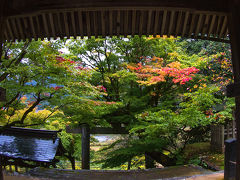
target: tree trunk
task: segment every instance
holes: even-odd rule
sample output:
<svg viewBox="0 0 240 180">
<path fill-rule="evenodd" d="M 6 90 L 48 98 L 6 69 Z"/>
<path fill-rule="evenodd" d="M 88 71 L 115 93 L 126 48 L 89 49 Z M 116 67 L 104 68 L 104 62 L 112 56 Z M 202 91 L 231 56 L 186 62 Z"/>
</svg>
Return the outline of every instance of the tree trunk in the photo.
<svg viewBox="0 0 240 180">
<path fill-rule="evenodd" d="M 147 152 L 149 153 L 145 153 L 153 159 L 156 160 L 156 161 L 164 166 L 172 166 L 176 165 L 176 158 L 171 158 L 168 156 L 160 152 L 149 152 L 151 153 Z"/>
<path fill-rule="evenodd" d="M 154 159 L 146 153 L 145 154 L 145 167 L 146 169 L 155 168 Z"/>
<path fill-rule="evenodd" d="M 131 158 L 128 162 L 128 168 L 126 169 L 130 170 L 131 168 Z"/>
<path fill-rule="evenodd" d="M 71 162 L 72 170 L 75 170 L 75 159 L 76 158 L 73 157 L 69 158 L 70 161 Z"/>
</svg>

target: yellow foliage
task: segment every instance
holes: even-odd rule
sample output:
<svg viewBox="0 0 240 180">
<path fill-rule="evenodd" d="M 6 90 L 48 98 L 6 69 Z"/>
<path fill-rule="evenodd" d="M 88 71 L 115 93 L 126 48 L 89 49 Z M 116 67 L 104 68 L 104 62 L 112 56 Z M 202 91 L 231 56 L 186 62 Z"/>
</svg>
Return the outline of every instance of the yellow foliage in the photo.
<svg viewBox="0 0 240 180">
<path fill-rule="evenodd" d="M 172 68 L 181 69 L 181 63 L 176 61 L 177 62 L 173 62 L 167 65 L 168 67 Z"/>
<path fill-rule="evenodd" d="M 37 110 L 37 109 L 36 107 L 33 111 L 28 114 L 25 120 L 24 119 L 25 124 L 28 124 L 33 123 L 37 121 L 38 122 L 40 122 L 48 117 L 51 113 L 51 111 L 45 109 L 43 110 Z M 19 110 L 12 116 L 6 116 L 6 119 L 9 119 L 9 122 L 17 121 L 21 120 L 21 119 L 26 111 L 28 110 L 28 108 L 24 108 L 24 109 Z M 53 115 L 56 113 L 51 114 Z"/>
</svg>

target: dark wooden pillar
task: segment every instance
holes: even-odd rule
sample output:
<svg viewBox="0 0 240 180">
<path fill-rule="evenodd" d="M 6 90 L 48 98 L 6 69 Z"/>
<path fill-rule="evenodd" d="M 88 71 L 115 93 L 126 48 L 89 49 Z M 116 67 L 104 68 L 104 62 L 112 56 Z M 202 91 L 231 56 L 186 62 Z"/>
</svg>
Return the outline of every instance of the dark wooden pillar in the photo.
<svg viewBox="0 0 240 180">
<path fill-rule="evenodd" d="M 230 37 L 231 43 L 232 55 L 232 59 L 234 78 L 235 89 L 236 85 L 236 84 L 240 83 L 240 1 L 238 0 L 230 0 L 229 3 L 230 10 L 228 22 L 229 22 Z M 236 94 L 238 95 L 235 95 L 236 109 L 235 115 L 237 132 L 237 155 L 236 176 L 236 180 L 240 180 L 240 94 Z"/>
<path fill-rule="evenodd" d="M 8 7 L 7 6 L 7 0 L 1 0 L 0 13 L 0 59 L 2 55 L 2 45 L 4 41 L 4 31 L 6 19 L 5 12 L 6 12 Z"/>
<path fill-rule="evenodd" d="M 6 20 L 5 13 L 7 10 L 6 4 L 7 0 L 3 0 L 1 1 L 0 12 L 0 59 L 1 61 L 2 53 L 2 45 L 4 41 L 3 36 L 4 38 L 3 34 L 4 35 L 5 22 Z M 1 156 L 0 157 L 0 180 L 3 180 L 4 179 L 3 174 L 3 169 L 2 167 L 3 163 L 2 165 L 3 160 Z"/>
<path fill-rule="evenodd" d="M 3 49 L 4 35 L 6 20 L 5 12 L 6 12 L 8 8 L 7 7 L 7 0 L 3 0 L 1 1 L 0 10 L 0 60 L 1 60 Z M 0 101 L 5 101 L 6 99 L 5 94 L 6 96 L 6 90 L 0 87 Z"/>
<path fill-rule="evenodd" d="M 85 124 L 84 123 L 81 127 L 82 135 L 82 169 L 86 169 L 89 170 L 90 168 L 90 130 L 89 125 Z"/>
<path fill-rule="evenodd" d="M 237 153 L 236 150 L 237 150 L 236 147 L 236 139 L 229 139 L 225 141 L 225 156 L 224 173 L 224 180 L 230 180 L 235 178 L 236 172 L 236 163 L 235 165 Z"/>
<path fill-rule="evenodd" d="M 0 157 L 0 180 L 3 180 L 4 179 L 3 174 L 3 170 L 2 165 L 3 167 L 3 160 L 1 155 Z"/>
</svg>

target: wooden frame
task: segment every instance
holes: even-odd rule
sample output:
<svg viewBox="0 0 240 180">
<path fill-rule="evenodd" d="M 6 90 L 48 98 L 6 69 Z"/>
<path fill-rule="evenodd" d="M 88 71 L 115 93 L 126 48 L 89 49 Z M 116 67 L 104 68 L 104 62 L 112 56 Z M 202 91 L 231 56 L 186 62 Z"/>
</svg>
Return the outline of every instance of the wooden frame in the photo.
<svg viewBox="0 0 240 180">
<path fill-rule="evenodd" d="M 211 40 L 216 41 L 228 42 L 229 32 L 231 41 L 232 51 L 232 58 L 234 74 L 234 79 L 236 84 L 240 82 L 240 16 L 240 4 L 239 0 L 211 0 L 213 1 L 205 0 L 170 0 L 160 0 L 162 1 L 150 0 L 141 1 L 135 0 L 117 0 L 113 1 L 95 0 L 84 1 L 78 0 L 43 0 L 39 1 L 33 0 L 10 0 L 1 0 L 0 13 L 0 44 L 7 40 L 23 40 L 27 39 L 67 37 L 86 36 L 100 36 L 131 35 L 133 36 L 137 34 L 136 27 L 141 27 L 144 29 L 137 30 L 143 34 L 170 35 Z M 234 92 L 232 96 L 236 97 L 236 105 L 237 149 L 240 153 L 240 96 L 235 86 L 233 88 Z M 237 161 L 236 179 L 240 180 L 240 154 L 238 152 Z M 125 26 L 119 15 L 123 11 L 123 19 L 127 19 L 129 29 Z M 64 22 L 63 27 L 53 24 L 53 22 L 60 22 Z M 141 18 L 137 21 L 134 13 L 141 14 Z M 117 21 L 120 27 L 114 29 Z M 180 19 L 183 19 L 180 27 L 178 23 Z M 96 17 L 96 13 L 101 14 L 100 18 Z M 170 24 L 165 20 L 170 18 Z M 87 31 L 82 27 L 87 25 Z M 2 46 L 0 46 L 0 57 L 2 50 Z M 154 25 L 152 19 L 156 20 Z M 89 22 L 94 22 L 92 26 Z M 178 17 L 181 13 L 182 18 Z M 45 27 L 42 29 L 39 27 Z"/>
<path fill-rule="evenodd" d="M 232 54 L 232 61 L 233 67 L 234 81 L 235 85 L 233 87 L 235 94 L 234 92 L 236 106 L 235 115 L 236 124 L 237 132 L 237 151 L 236 163 L 237 161 L 236 168 L 236 180 L 240 180 L 240 94 L 235 89 L 239 86 L 235 86 L 240 82 L 240 33 L 239 35 L 240 29 L 240 22 L 239 24 L 240 18 L 240 2 L 236 0 L 232 0 L 228 3 L 231 8 L 229 15 L 228 23 L 230 31 L 230 35 Z"/>
<path fill-rule="evenodd" d="M 227 13 L 223 12 L 207 11 L 201 11 L 184 8 L 168 7 L 96 7 L 90 8 L 74 8 L 57 10 L 55 9 L 38 11 L 30 14 L 8 16 L 7 21 L 7 27 L 4 32 L 4 39 L 10 41 L 41 38 L 54 39 L 61 37 L 74 37 L 74 38 L 86 36 L 91 37 L 119 36 L 138 35 L 159 35 L 176 36 L 199 39 L 205 39 L 217 41 L 227 42 L 229 41 L 227 33 L 229 29 L 226 27 L 227 21 Z M 55 26 L 57 21 L 60 26 Z M 213 17 L 211 20 L 207 17 Z M 131 32 L 129 31 L 129 27 L 131 27 Z M 219 29 L 222 24 L 223 28 Z M 126 21 L 128 27 L 127 28 L 125 22 Z M 86 29 L 82 27 L 86 25 Z M 138 14 L 140 17 L 136 18 Z M 60 25 L 62 21 L 64 23 Z"/>
<path fill-rule="evenodd" d="M 66 132 L 69 133 L 82 134 L 82 169 L 86 169 L 89 170 L 90 168 L 90 134 L 105 134 L 103 135 L 110 134 L 129 134 L 129 132 L 124 128 L 123 127 L 119 128 L 115 128 L 99 127 L 91 128 L 91 130 L 87 124 L 83 124 L 76 128 L 66 127 Z"/>
</svg>

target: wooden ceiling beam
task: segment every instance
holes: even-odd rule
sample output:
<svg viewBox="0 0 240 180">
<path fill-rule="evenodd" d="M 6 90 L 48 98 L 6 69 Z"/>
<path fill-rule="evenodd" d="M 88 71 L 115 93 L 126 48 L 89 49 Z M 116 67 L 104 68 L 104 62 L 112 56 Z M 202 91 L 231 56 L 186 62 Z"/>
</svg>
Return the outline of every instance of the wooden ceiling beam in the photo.
<svg viewBox="0 0 240 180">
<path fill-rule="evenodd" d="M 76 28 L 76 24 L 74 12 L 73 10 L 71 13 L 71 22 L 74 39 L 75 38 L 77 37 Z"/>
<path fill-rule="evenodd" d="M 82 11 L 78 11 L 78 16 L 79 30 L 79 34 L 80 32 L 82 39 L 84 37 L 83 24 L 82 15 Z"/>
<path fill-rule="evenodd" d="M 168 36 L 173 35 L 171 34 L 175 34 L 175 32 L 173 32 L 173 27 L 174 19 L 175 11 L 171 11 L 170 19 L 169 23 Z"/>
<path fill-rule="evenodd" d="M 196 15 L 197 14 L 193 13 L 191 19 L 190 28 L 188 32 L 188 37 L 192 37 L 195 24 L 196 21 L 195 20 Z"/>
<path fill-rule="evenodd" d="M 132 23 L 131 21 L 132 25 L 132 36 L 136 35 L 135 34 L 136 20 L 136 10 L 133 10 L 132 13 Z"/>
<path fill-rule="evenodd" d="M 4 39 L 7 39 L 5 40 L 10 41 L 10 39 L 7 33 L 7 31 L 4 31 Z"/>
<path fill-rule="evenodd" d="M 212 1 L 206 0 L 170 0 L 172 1 L 166 0 L 141 0 L 143 1 L 135 0 L 116 0 L 112 1 L 100 0 L 87 0 L 89 1 L 81 0 L 43 0 L 39 1 L 33 0 L 9 0 L 8 7 L 10 9 L 6 12 L 7 16 L 25 14 L 30 14 L 38 11 L 54 9 L 58 9 L 60 10 L 66 8 L 83 8 L 94 7 L 92 8 L 101 7 L 145 7 L 166 7 L 189 8 L 195 10 L 209 11 L 228 12 L 228 6 L 226 0 L 210 0 Z"/>
<path fill-rule="evenodd" d="M 140 15 L 139 26 L 139 31 L 138 35 L 141 36 L 143 35 L 143 22 L 144 18 L 143 20 L 144 16 L 144 12 L 142 11 L 140 11 Z"/>
<path fill-rule="evenodd" d="M 93 17 L 94 30 L 94 34 L 95 38 L 97 38 L 99 33 L 98 34 L 98 29 L 97 16 L 97 12 L 95 11 L 91 13 L 93 13 L 92 19 Z"/>
<path fill-rule="evenodd" d="M 57 23 L 56 23 L 58 28 L 58 32 L 61 38 L 65 37 L 64 36 L 63 33 L 64 35 L 61 21 L 60 14 L 61 13 L 56 13 L 57 19 Z M 53 37 L 56 38 L 56 35 Z"/>
<path fill-rule="evenodd" d="M 124 35 L 125 37 L 128 35 L 154 35 L 152 36 L 161 35 L 175 36 L 182 35 L 183 37 L 200 38 L 198 37 L 208 39 L 213 38 L 217 41 L 222 41 L 222 39 L 227 38 L 226 31 L 227 33 L 227 20 L 226 18 L 227 14 L 206 12 L 189 10 L 190 9 L 162 8 L 138 8 L 119 9 L 106 8 L 94 9 L 89 8 L 83 9 L 84 8 L 76 9 L 66 9 L 63 11 L 55 10 L 57 11 L 43 11 L 39 12 L 34 15 L 27 15 L 8 17 L 10 31 L 5 34 L 6 39 L 20 40 L 36 38 L 46 38 L 68 37 L 72 36 L 76 38 L 78 36 L 84 37 L 85 36 L 91 37 L 92 36 L 98 37 L 99 36 L 119 36 Z"/>
<path fill-rule="evenodd" d="M 12 20 L 11 18 L 11 22 L 13 30 L 15 37 L 15 39 L 20 39 L 17 29 L 15 19 L 14 17 Z"/>
<path fill-rule="evenodd" d="M 129 12 L 127 9 L 124 14 L 124 37 L 127 37 L 128 36 L 128 32 L 129 20 Z"/>
<path fill-rule="evenodd" d="M 189 13 L 188 10 L 185 14 L 184 23 L 183 24 L 182 37 L 185 37 L 186 29 L 187 29 L 187 25 L 189 18 Z"/>
<path fill-rule="evenodd" d="M 160 14 L 159 10 L 156 10 L 155 15 L 154 29 L 153 34 L 154 38 L 157 34 L 157 33 L 159 25 L 159 14 Z"/>
<path fill-rule="evenodd" d="M 207 37 L 211 37 L 210 36 L 213 32 L 214 27 L 216 18 L 216 17 L 215 13 L 212 17 L 211 23 L 210 26 L 209 32 Z"/>
<path fill-rule="evenodd" d="M 214 34 L 214 37 L 218 36 L 219 33 L 217 32 L 221 31 L 219 30 L 223 28 L 221 27 L 220 27 L 223 21 L 222 20 L 223 16 L 218 16 L 218 20 L 217 23 L 216 28 L 213 34 Z"/>
<path fill-rule="evenodd" d="M 42 14 L 43 23 L 43 27 L 47 38 L 50 38 L 49 30 L 46 18 L 46 14 Z"/>
<path fill-rule="evenodd" d="M 219 36 L 220 38 L 224 38 L 224 31 L 226 31 L 227 25 L 227 16 L 225 16 L 223 22 L 223 23 Z"/>
<path fill-rule="evenodd" d="M 12 33 L 12 28 L 11 28 L 8 20 L 6 20 L 6 28 L 8 29 L 5 29 L 9 32 L 10 36 L 10 39 L 13 40 L 14 38 L 13 31 Z"/>
<path fill-rule="evenodd" d="M 120 36 L 121 24 L 121 13 L 119 9 L 116 14 L 117 14 L 116 25 L 116 32 L 117 30 L 116 34 L 118 38 Z"/>
<path fill-rule="evenodd" d="M 86 18 L 87 30 L 87 34 L 88 38 L 91 38 L 91 23 L 90 16 L 90 12 L 86 12 Z"/>
<path fill-rule="evenodd" d="M 113 11 L 109 11 L 109 36 L 113 36 Z"/>
<path fill-rule="evenodd" d="M 56 33 L 54 24 L 53 15 L 51 12 L 49 15 L 50 24 L 51 34 L 52 37 L 55 37 Z"/>
<path fill-rule="evenodd" d="M 101 11 L 101 19 L 102 33 L 102 37 L 106 37 L 106 30 L 105 17 L 105 11 Z"/>
<path fill-rule="evenodd" d="M 203 25 L 203 29 L 201 35 L 202 38 L 205 37 L 206 33 L 207 35 L 207 30 L 209 27 L 209 21 L 210 15 L 208 14 L 206 14 L 205 20 Z"/>
<path fill-rule="evenodd" d="M 178 36 L 180 31 L 181 25 L 182 25 L 181 22 L 182 24 L 182 19 L 183 13 L 184 12 L 180 11 L 178 13 L 177 23 L 176 21 L 177 25 L 176 26 L 175 36 Z"/>
<path fill-rule="evenodd" d="M 31 30 L 29 26 L 28 19 L 27 17 L 26 17 L 21 20 L 23 20 L 23 24 L 24 30 L 23 28 L 25 36 L 25 40 L 28 39 L 30 40 L 33 39 L 28 37 L 32 37 Z"/>
<path fill-rule="evenodd" d="M 163 15 L 162 24 L 161 31 L 161 35 L 164 35 L 165 28 L 166 24 L 167 12 L 169 11 L 165 10 L 164 9 Z"/>
<path fill-rule="evenodd" d="M 152 10 L 149 10 L 148 13 L 147 28 L 146 35 L 149 36 L 152 22 Z"/>
<path fill-rule="evenodd" d="M 67 38 L 71 38 L 70 37 L 69 24 L 67 16 L 67 12 L 63 12 L 63 16 L 64 22 L 63 20 L 64 24 L 65 30 Z"/>
<path fill-rule="evenodd" d="M 37 34 L 37 39 L 41 38 L 42 40 L 43 38 L 43 36 L 41 32 L 41 29 L 39 21 L 39 17 L 37 16 L 33 17 L 35 18 L 35 24 L 36 28 L 37 32 L 36 30 Z"/>
<path fill-rule="evenodd" d="M 18 30 L 20 37 L 20 39 L 25 40 L 26 39 L 24 35 L 22 25 L 20 19 L 21 18 L 16 18 L 17 27 L 19 31 Z"/>
<path fill-rule="evenodd" d="M 200 30 L 202 23 L 202 19 L 203 15 L 201 14 L 200 13 L 197 23 L 197 27 L 195 33 L 195 37 L 199 36 Z"/>
</svg>

